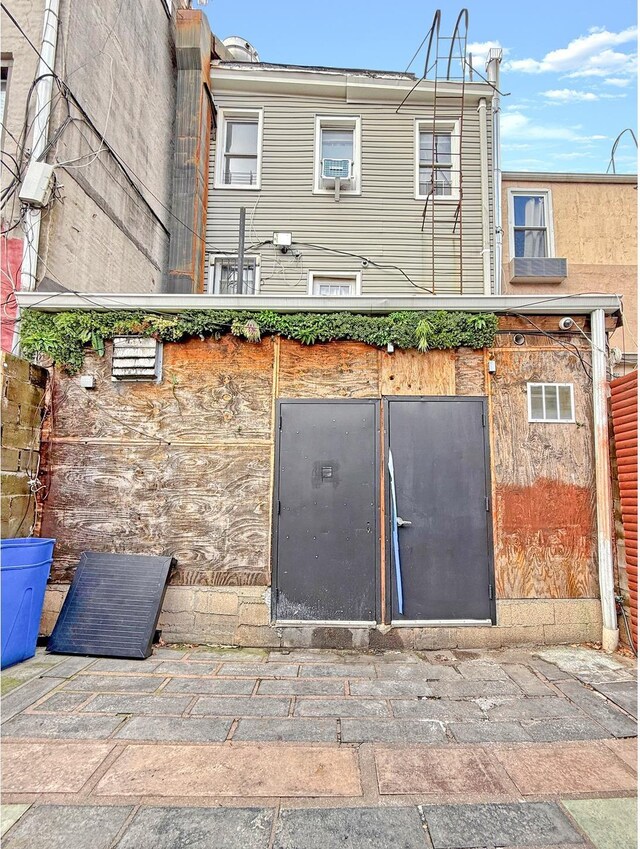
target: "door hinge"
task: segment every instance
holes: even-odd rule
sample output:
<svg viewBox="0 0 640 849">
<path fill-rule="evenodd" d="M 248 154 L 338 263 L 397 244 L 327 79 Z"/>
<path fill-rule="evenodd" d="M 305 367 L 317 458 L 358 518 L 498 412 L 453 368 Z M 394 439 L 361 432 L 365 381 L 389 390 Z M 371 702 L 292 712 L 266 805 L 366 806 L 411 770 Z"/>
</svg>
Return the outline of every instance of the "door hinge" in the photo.
<svg viewBox="0 0 640 849">
<path fill-rule="evenodd" d="M 279 500 L 277 503 L 277 515 L 280 515 L 281 511 L 281 503 Z"/>
<path fill-rule="evenodd" d="M 280 415 L 279 420 L 279 430 L 282 430 L 282 415 Z"/>
<path fill-rule="evenodd" d="M 492 584 L 489 584 L 489 599 L 492 600 L 493 600 L 493 588 Z"/>
<path fill-rule="evenodd" d="M 484 411 L 482 413 L 482 425 L 484 429 L 486 426 L 486 417 Z"/>
<path fill-rule="evenodd" d="M 489 498 L 487 495 L 485 498 L 485 508 L 486 512 L 489 512 L 490 507 L 490 503 Z"/>
</svg>

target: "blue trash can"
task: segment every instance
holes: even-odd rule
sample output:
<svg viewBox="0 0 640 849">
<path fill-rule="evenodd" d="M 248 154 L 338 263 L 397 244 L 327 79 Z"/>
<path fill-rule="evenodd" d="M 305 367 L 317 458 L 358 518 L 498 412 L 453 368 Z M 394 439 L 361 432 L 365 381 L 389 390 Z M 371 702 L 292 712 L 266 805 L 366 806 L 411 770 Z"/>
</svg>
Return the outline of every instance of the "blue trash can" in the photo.
<svg viewBox="0 0 640 849">
<path fill-rule="evenodd" d="M 0 565 L 1 589 L 1 669 L 31 657 L 35 654 L 38 632 L 47 582 L 51 565 L 55 540 L 44 538 L 19 538 L 0 541 L 1 558 Z"/>
</svg>

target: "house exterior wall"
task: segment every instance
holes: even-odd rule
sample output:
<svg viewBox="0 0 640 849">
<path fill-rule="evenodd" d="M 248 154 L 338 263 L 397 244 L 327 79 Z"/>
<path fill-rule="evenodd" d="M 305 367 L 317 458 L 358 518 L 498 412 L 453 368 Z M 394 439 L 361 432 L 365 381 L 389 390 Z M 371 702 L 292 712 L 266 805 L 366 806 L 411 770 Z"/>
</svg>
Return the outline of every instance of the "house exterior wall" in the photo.
<svg viewBox="0 0 640 849">
<path fill-rule="evenodd" d="M 344 342 L 310 346 L 272 337 L 254 345 L 232 336 L 165 345 L 163 378 L 160 383 L 115 384 L 110 377 L 110 356 L 88 355 L 83 372 L 96 376 L 96 389 L 88 393 L 75 378 L 55 372 L 53 382 L 54 430 L 47 445 L 45 476 L 49 494 L 41 509 L 42 534 L 58 540 L 43 628 L 51 626 L 81 553 L 84 549 L 174 555 L 178 561 L 160 621 L 165 640 L 263 645 L 308 645 L 414 647 L 489 646 L 527 642 L 573 642 L 599 638 L 600 618 L 598 593 L 589 381 L 575 356 L 543 337 L 529 336 L 525 350 L 513 342 L 514 333 L 526 332 L 521 319 L 503 318 L 494 349 L 387 353 L 361 344 Z M 496 627 L 357 629 L 275 627 L 271 622 L 271 523 L 274 476 L 276 398 L 379 398 L 395 395 L 464 395 L 488 397 L 497 610 Z M 533 379 L 574 383 L 576 424 L 528 424 L 526 382 Z M 551 329 L 553 318 L 537 317 L 536 322 Z M 580 349 L 584 341 L 577 332 L 569 337 Z M 488 373 L 488 359 L 496 360 L 496 374 Z"/>
<path fill-rule="evenodd" d="M 368 79 L 338 71 L 312 75 L 293 70 L 280 73 L 277 87 L 268 84 L 270 69 L 247 65 L 243 68 L 215 62 L 212 68 L 212 88 L 217 108 L 263 109 L 262 178 L 260 190 L 216 188 L 214 166 L 219 138 L 212 142 L 207 229 L 208 256 L 237 252 L 239 207 L 246 207 L 246 254 L 261 255 L 261 294 L 308 294 L 308 271 L 360 273 L 362 294 L 423 294 L 434 289 L 439 293 L 483 293 L 481 174 L 481 158 L 478 102 L 481 96 L 490 101 L 491 89 L 476 84 L 474 94 L 467 94 L 462 123 L 462 276 L 460 272 L 460 232 L 455 222 L 456 201 L 439 199 L 429 202 L 424 233 L 421 225 L 425 201 L 415 199 L 415 119 L 433 120 L 432 83 L 423 83 L 397 114 L 396 108 L 413 83 L 404 78 L 403 87 L 365 95 L 355 88 Z M 338 203 L 331 194 L 313 194 L 316 116 L 359 116 L 361 123 L 361 194 L 342 194 Z M 292 231 L 297 255 L 280 253 L 270 244 L 255 249 L 252 245 L 271 240 L 274 230 Z M 437 119 L 447 122 L 460 118 L 460 97 L 440 95 L 437 104 Z M 365 256 L 384 266 L 399 266 L 415 284 L 410 283 L 397 269 L 364 266 L 360 257 Z M 486 121 L 490 148 L 491 141 L 491 108 Z M 431 219 L 435 207 L 433 242 Z M 490 210 L 493 206 L 489 184 Z M 342 252 L 360 255 L 351 258 Z"/>
<path fill-rule="evenodd" d="M 505 232 L 503 242 L 503 294 L 544 293 L 550 297 L 591 292 L 620 295 L 623 299 L 624 326 L 615 331 L 610 338 L 611 345 L 620 348 L 624 353 L 637 358 L 637 202 L 637 178 L 633 175 L 545 175 L 504 173 L 502 184 L 503 219 Z M 509 283 L 509 229 L 512 225 L 509 201 L 509 188 L 542 189 L 550 192 L 552 203 L 555 256 L 568 258 L 568 277 L 561 283 Z"/>
</svg>

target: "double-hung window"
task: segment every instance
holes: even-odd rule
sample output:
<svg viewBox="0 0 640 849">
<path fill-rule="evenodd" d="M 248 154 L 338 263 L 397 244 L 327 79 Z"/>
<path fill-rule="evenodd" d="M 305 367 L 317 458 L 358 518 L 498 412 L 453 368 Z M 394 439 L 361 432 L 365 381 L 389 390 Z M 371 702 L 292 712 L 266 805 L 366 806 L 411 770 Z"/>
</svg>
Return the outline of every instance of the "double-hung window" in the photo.
<svg viewBox="0 0 640 849">
<path fill-rule="evenodd" d="M 253 295 L 258 293 L 259 287 L 260 266 L 258 257 L 245 256 L 243 266 L 243 275 L 239 278 L 237 257 L 226 257 L 211 257 L 208 287 L 209 293 L 223 295 Z"/>
<path fill-rule="evenodd" d="M 415 138 L 416 199 L 434 198 L 457 199 L 459 195 L 460 149 L 459 122 L 448 123 L 430 120 L 418 120 L 416 123 Z"/>
<path fill-rule="evenodd" d="M 236 109 L 220 109 L 218 113 L 218 132 L 216 174 L 216 188 L 251 189 L 261 189 L 262 110 Z"/>
<path fill-rule="evenodd" d="M 360 294 L 361 276 L 359 272 L 353 273 L 344 273 L 340 272 L 332 273 L 322 273 L 310 271 L 309 274 L 309 294 L 322 297 L 346 297 Z"/>
<path fill-rule="evenodd" d="M 525 190 L 515 189 L 510 191 L 511 223 L 510 243 L 512 257 L 541 258 L 553 256 L 553 250 L 551 234 L 551 214 L 550 195 L 549 191 Z"/>
<path fill-rule="evenodd" d="M 333 193 L 335 189 L 335 180 L 339 180 L 341 193 L 356 194 L 360 193 L 360 118 L 356 116 L 316 116 L 314 186 L 314 193 Z"/>
</svg>

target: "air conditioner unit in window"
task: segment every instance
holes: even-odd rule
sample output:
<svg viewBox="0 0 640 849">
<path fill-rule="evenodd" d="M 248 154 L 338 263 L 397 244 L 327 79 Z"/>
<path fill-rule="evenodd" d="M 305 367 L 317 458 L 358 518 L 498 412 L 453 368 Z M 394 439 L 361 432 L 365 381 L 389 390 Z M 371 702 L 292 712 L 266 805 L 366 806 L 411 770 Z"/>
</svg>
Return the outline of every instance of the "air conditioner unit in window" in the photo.
<svg viewBox="0 0 640 849">
<path fill-rule="evenodd" d="M 322 158 L 322 178 L 325 180 L 337 180 L 345 181 L 352 179 L 353 163 L 350 159 L 338 159 Z"/>
<path fill-rule="evenodd" d="M 535 282 L 560 283 L 566 279 L 568 272 L 566 258 L 544 257 L 516 257 L 510 261 L 509 275 L 511 283 L 528 283 Z"/>
</svg>

